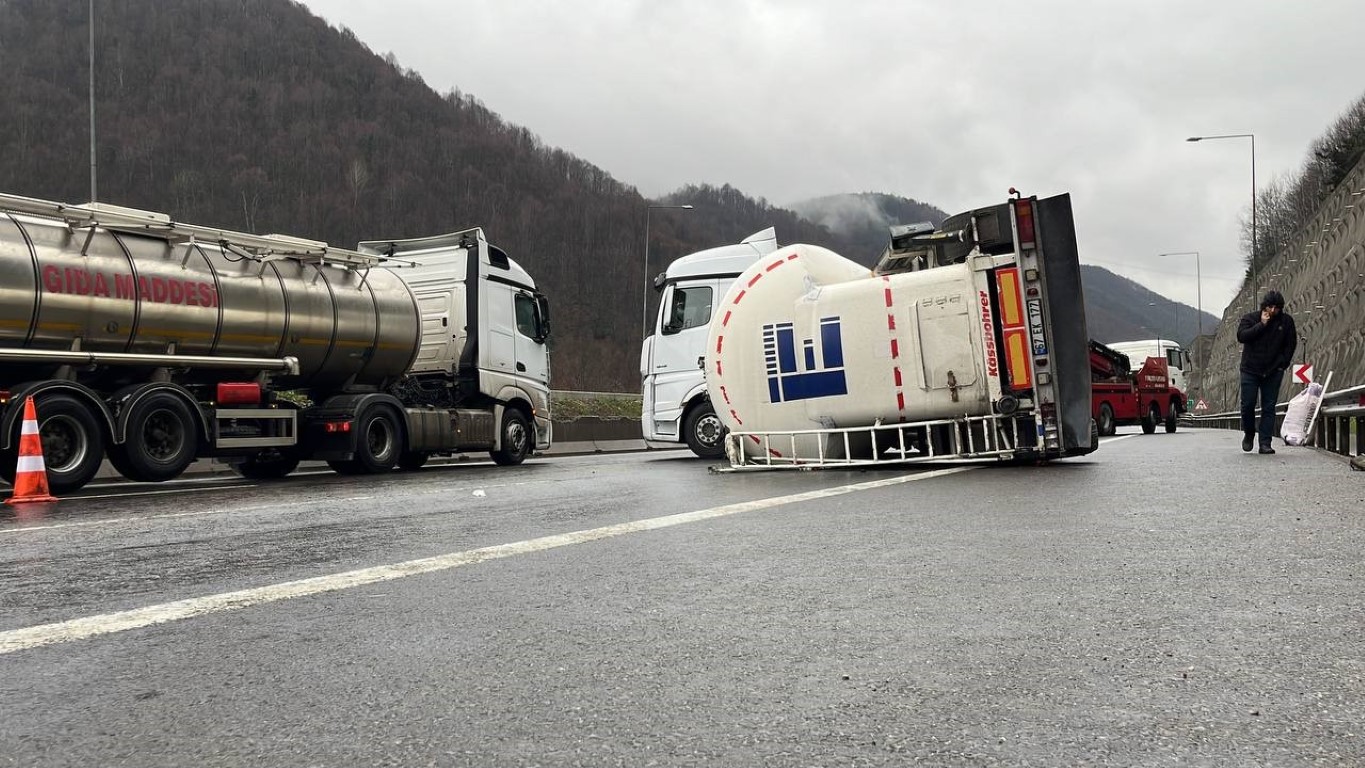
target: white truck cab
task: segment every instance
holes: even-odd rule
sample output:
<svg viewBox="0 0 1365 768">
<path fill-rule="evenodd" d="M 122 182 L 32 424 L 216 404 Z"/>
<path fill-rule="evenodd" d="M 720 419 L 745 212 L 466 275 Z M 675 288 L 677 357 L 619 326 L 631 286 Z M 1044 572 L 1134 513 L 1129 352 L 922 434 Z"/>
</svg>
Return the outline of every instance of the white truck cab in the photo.
<svg viewBox="0 0 1365 768">
<path fill-rule="evenodd" d="M 723 457 L 723 428 L 710 403 L 701 366 L 712 314 L 734 279 L 758 259 L 779 247 L 773 227 L 753 234 L 737 244 L 707 249 L 678 258 L 655 281 L 655 288 L 663 293 L 650 335 L 643 342 L 640 365 L 643 398 L 642 430 L 645 441 L 663 443 L 686 443 L 693 452 L 703 458 Z"/>
<path fill-rule="evenodd" d="M 1171 339 L 1148 339 L 1142 340 L 1110 343 L 1106 346 L 1125 355 L 1129 358 L 1131 368 L 1134 373 L 1140 370 L 1149 357 L 1165 358 L 1168 365 L 1168 386 L 1183 393 L 1188 393 L 1186 372 L 1190 369 L 1190 359 L 1188 354 L 1179 343 Z"/>
</svg>

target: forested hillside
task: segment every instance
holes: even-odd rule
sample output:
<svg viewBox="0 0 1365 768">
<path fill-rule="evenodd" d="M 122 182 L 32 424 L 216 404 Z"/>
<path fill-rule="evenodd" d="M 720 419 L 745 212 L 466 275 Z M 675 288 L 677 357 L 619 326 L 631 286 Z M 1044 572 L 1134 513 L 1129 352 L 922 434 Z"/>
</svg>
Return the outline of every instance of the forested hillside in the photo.
<svg viewBox="0 0 1365 768">
<path fill-rule="evenodd" d="M 552 301 L 554 386 L 559 389 L 637 391 L 641 304 L 650 278 L 684 253 L 733 242 L 772 225 L 781 241 L 821 244 L 864 264 L 874 264 L 886 242 L 887 224 L 942 220 L 944 212 L 914 200 L 870 193 L 821 198 L 784 210 L 723 183 L 688 186 L 653 202 L 591 163 L 543 143 L 529 129 L 507 123 L 472 96 L 454 90 L 440 95 L 391 55 L 378 55 L 345 29 L 335 29 L 292 0 L 100 0 L 95 4 L 96 126 L 99 201 L 166 212 L 177 221 L 262 233 L 283 233 L 351 247 L 360 240 L 417 237 L 477 226 L 529 270 Z M 90 200 L 88 0 L 0 0 L 0 192 L 80 203 Z M 649 265 L 645 264 L 646 209 L 651 204 L 692 204 L 693 210 L 654 211 L 649 220 Z"/>
<path fill-rule="evenodd" d="M 1081 271 L 1086 308 L 1087 330 L 1090 337 L 1100 342 L 1115 342 L 1156 338 L 1174 339 L 1184 345 L 1190 345 L 1201 327 L 1197 308 L 1170 300 L 1129 279 L 1098 266 L 1082 265 Z M 1208 334 L 1218 325 L 1219 317 L 1205 312 L 1202 329 Z"/>
<path fill-rule="evenodd" d="M 292 0 L 99 0 L 95 20 L 98 198 L 105 202 L 162 211 L 181 221 L 263 233 L 278 232 L 351 246 L 361 239 L 423 236 L 476 225 L 530 270 L 552 299 L 556 388 L 632 390 L 638 387 L 639 314 L 646 273 L 643 259 L 646 200 L 602 169 L 543 143 L 528 129 L 507 123 L 473 97 L 457 92 L 438 94 L 391 56 L 378 56 L 347 31 L 335 29 Z M 0 0 L 0 191 L 72 202 L 89 200 L 87 0 Z M 837 247 L 826 233 L 727 187 L 685 190 L 696 210 L 685 217 L 655 215 L 651 222 L 651 275 L 682 252 L 733 241 L 776 222 L 786 243 L 799 231 L 804 238 Z"/>
</svg>

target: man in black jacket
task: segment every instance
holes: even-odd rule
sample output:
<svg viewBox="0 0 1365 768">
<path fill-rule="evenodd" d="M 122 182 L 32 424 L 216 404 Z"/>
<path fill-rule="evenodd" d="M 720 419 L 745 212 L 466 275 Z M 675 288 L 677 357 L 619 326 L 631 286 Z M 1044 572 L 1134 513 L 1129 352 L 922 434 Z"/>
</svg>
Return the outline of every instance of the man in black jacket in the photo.
<svg viewBox="0 0 1365 768">
<path fill-rule="evenodd" d="M 1242 450 L 1249 452 L 1257 435 L 1256 407 L 1258 395 L 1261 403 L 1261 416 L 1259 426 L 1259 454 L 1274 454 L 1271 439 L 1274 431 L 1276 402 L 1285 370 L 1290 366 L 1297 344 L 1296 326 L 1292 316 L 1283 311 L 1284 299 L 1280 292 L 1271 289 L 1264 295 L 1259 312 L 1246 313 L 1239 321 L 1237 339 L 1243 345 L 1240 368 L 1241 376 L 1241 424 L 1244 435 Z"/>
</svg>

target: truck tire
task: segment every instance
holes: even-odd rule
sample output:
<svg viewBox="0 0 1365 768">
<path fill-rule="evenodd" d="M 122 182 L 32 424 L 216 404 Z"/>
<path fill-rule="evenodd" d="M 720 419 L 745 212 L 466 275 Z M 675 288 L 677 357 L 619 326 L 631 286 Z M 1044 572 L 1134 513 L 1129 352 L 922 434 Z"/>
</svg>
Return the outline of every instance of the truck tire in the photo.
<svg viewBox="0 0 1365 768">
<path fill-rule="evenodd" d="M 257 480 L 271 480 L 284 478 L 298 468 L 300 460 L 297 456 L 271 449 L 253 455 L 240 460 L 230 462 L 231 469 L 243 478 Z"/>
<path fill-rule="evenodd" d="M 1116 432 L 1116 422 L 1112 406 L 1107 402 L 1102 402 L 1099 411 L 1099 417 L 1097 421 L 1098 436 L 1113 436 Z"/>
<path fill-rule="evenodd" d="M 113 446 L 109 453 L 110 462 L 128 479 L 141 482 L 163 482 L 179 476 L 197 456 L 198 436 L 195 422 L 189 408 L 181 398 L 169 392 L 154 392 L 135 403 L 127 418 L 128 432 L 124 443 Z"/>
<path fill-rule="evenodd" d="M 403 451 L 402 431 L 392 411 L 385 407 L 371 407 L 366 410 L 356 424 L 357 440 L 354 457 L 350 460 L 328 461 L 329 466 L 339 474 L 348 475 L 376 474 L 390 471 L 396 466 Z"/>
<path fill-rule="evenodd" d="M 1173 404 L 1172 406 L 1168 411 L 1165 418 L 1164 427 L 1166 433 L 1175 433 L 1177 430 L 1177 414 L 1176 409 Z"/>
<path fill-rule="evenodd" d="M 99 470 L 104 457 L 103 436 L 98 420 L 80 400 L 63 393 L 36 397 L 35 404 L 38 414 L 40 436 L 49 488 L 52 493 L 58 495 L 78 490 L 90 481 Z M 0 478 L 12 484 L 16 475 L 20 421 L 12 438 L 12 448 L 0 454 Z"/>
<path fill-rule="evenodd" d="M 1141 417 L 1141 426 L 1144 434 L 1151 434 L 1155 433 L 1157 424 L 1161 418 L 1159 409 L 1156 403 L 1151 403 L 1145 415 Z"/>
<path fill-rule="evenodd" d="M 504 466 L 520 465 L 529 455 L 532 447 L 532 436 L 524 415 L 517 409 L 509 407 L 504 409 L 501 428 L 501 449 L 489 453 L 496 464 Z"/>
<path fill-rule="evenodd" d="M 711 403 L 707 401 L 691 408 L 684 419 L 683 430 L 685 442 L 696 456 L 706 459 L 717 459 L 724 457 L 724 439 L 726 432 L 723 424 L 717 416 Z"/>
</svg>

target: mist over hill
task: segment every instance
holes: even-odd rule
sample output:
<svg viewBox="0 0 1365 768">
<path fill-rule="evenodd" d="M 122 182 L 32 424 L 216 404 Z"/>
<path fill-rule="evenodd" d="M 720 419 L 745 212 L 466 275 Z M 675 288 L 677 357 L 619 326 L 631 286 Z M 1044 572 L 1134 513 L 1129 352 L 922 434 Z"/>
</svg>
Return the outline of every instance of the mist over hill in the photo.
<svg viewBox="0 0 1365 768">
<path fill-rule="evenodd" d="M 850 240 L 854 251 L 842 254 L 858 262 L 870 265 L 875 263 L 888 243 L 890 227 L 894 225 L 930 222 L 937 227 L 949 214 L 934 206 L 911 199 L 888 194 L 865 192 L 863 193 L 831 195 L 803 201 L 790 205 L 791 209 L 803 217 L 830 230 L 834 235 Z"/>
</svg>

